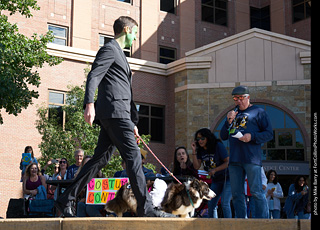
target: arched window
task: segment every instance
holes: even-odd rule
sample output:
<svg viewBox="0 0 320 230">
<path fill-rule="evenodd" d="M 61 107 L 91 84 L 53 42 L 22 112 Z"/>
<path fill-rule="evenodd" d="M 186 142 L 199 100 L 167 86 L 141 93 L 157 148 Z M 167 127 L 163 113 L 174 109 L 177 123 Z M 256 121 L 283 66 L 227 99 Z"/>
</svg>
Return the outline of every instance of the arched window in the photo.
<svg viewBox="0 0 320 230">
<path fill-rule="evenodd" d="M 260 107 L 264 109 L 267 113 L 271 121 L 273 130 L 273 140 L 263 144 L 261 150 L 262 160 L 275 160 L 298 161 L 305 161 L 305 145 L 302 133 L 297 124 L 294 120 L 289 114 L 282 110 L 273 106 L 268 104 L 254 103 L 255 105 Z M 226 118 L 224 118 L 215 126 L 214 132 L 217 137 L 220 137 L 220 131 L 225 122 Z M 229 148 L 229 141 L 222 141 L 228 150 Z"/>
</svg>

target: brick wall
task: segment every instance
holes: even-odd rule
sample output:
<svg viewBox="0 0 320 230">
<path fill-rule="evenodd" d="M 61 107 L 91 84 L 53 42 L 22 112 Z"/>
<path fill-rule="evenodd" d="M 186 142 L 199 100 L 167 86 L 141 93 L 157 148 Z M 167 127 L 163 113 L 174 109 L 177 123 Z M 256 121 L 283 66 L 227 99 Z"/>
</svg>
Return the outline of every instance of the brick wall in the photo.
<svg viewBox="0 0 320 230">
<path fill-rule="evenodd" d="M 173 84 L 173 78 L 169 78 L 165 76 L 156 75 L 147 73 L 139 72 L 134 72 L 133 77 L 133 94 L 135 102 L 146 103 L 156 105 L 165 106 L 165 143 L 159 143 L 151 142 L 150 145 L 151 150 L 155 153 L 160 160 L 167 166 L 171 163 L 173 159 L 174 147 L 175 143 L 174 132 L 174 99 L 172 94 L 174 85 Z M 154 157 L 148 152 L 147 162 L 154 163 L 157 167 L 157 171 L 160 172 L 161 165 L 154 159 Z"/>
</svg>

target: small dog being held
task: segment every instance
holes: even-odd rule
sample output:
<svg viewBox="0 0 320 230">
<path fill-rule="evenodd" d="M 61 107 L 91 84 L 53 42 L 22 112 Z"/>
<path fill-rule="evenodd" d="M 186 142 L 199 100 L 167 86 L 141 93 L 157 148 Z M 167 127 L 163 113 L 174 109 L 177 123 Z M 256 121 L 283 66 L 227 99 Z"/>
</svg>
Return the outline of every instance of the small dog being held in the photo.
<svg viewBox="0 0 320 230">
<path fill-rule="evenodd" d="M 201 202 L 205 199 L 209 200 L 215 197 L 215 193 L 211 190 L 206 182 L 200 181 L 196 179 L 186 182 L 182 184 L 177 184 L 171 183 L 168 187 L 164 193 L 163 189 L 155 189 L 158 186 L 156 185 L 163 186 L 162 179 L 158 183 L 157 178 L 154 184 L 154 190 L 158 190 L 161 194 L 156 194 L 158 200 L 161 196 L 163 197 L 161 205 L 165 212 L 171 213 L 175 215 L 179 215 L 182 217 L 189 217 L 189 212 L 193 217 L 194 210 L 200 206 Z M 123 213 L 128 211 L 136 213 L 137 202 L 132 191 L 131 186 L 127 183 L 121 187 L 117 193 L 115 198 L 111 200 L 106 204 L 105 209 L 109 212 L 114 212 L 120 218 L 123 214 Z M 155 196 L 151 191 L 151 197 Z"/>
<path fill-rule="evenodd" d="M 191 216 L 191 218 L 194 214 L 195 209 L 199 207 L 202 203 L 203 199 L 210 200 L 217 195 L 211 190 L 206 182 L 195 179 L 191 180 L 193 181 L 188 181 L 184 183 L 180 184 L 175 184 L 173 183 L 168 186 L 167 190 L 161 205 L 164 211 L 186 218 Z M 190 216 L 189 215 L 190 212 Z"/>
</svg>

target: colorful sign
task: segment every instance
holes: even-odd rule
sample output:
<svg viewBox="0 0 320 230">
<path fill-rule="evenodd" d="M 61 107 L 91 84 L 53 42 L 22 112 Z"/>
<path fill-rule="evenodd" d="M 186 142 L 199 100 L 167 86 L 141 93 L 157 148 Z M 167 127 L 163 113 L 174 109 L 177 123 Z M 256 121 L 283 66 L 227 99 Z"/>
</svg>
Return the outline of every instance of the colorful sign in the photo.
<svg viewBox="0 0 320 230">
<path fill-rule="evenodd" d="M 31 164 L 31 153 L 22 153 L 22 165 L 29 165 L 30 162 Z"/>
<path fill-rule="evenodd" d="M 115 196 L 117 192 L 121 187 L 123 185 L 129 182 L 129 178 L 93 178 L 87 185 L 86 200 L 86 204 L 93 204 L 98 205 L 105 204 L 110 200 L 112 200 Z"/>
</svg>

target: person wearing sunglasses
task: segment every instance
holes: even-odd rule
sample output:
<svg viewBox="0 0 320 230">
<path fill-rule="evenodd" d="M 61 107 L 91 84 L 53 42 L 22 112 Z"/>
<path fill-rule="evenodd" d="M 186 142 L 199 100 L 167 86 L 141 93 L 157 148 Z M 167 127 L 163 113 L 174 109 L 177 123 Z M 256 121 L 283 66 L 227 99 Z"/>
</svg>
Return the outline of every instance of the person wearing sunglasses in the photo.
<svg viewBox="0 0 320 230">
<path fill-rule="evenodd" d="M 54 171 L 58 170 L 58 172 L 53 178 L 52 176 L 52 180 L 65 180 L 67 179 L 68 171 L 67 169 L 69 165 L 68 166 L 68 162 L 66 158 L 61 158 L 58 163 L 55 164 L 55 169 Z M 54 200 L 56 200 L 58 196 L 57 196 L 58 191 L 56 190 L 56 186 L 52 186 L 51 189 L 54 193 Z M 61 188 L 61 192 L 62 194 L 65 190 L 65 188 Z"/>
<path fill-rule="evenodd" d="M 237 218 L 246 218 L 246 210 L 244 190 L 245 176 L 247 175 L 248 182 L 255 206 L 255 218 L 268 218 L 268 211 L 267 202 L 263 189 L 262 191 L 261 168 L 262 164 L 261 157 L 261 145 L 273 139 L 273 132 L 270 119 L 264 109 L 255 105 L 250 102 L 250 96 L 248 86 L 238 86 L 233 89 L 232 94 L 232 98 L 236 107 L 233 111 L 228 112 L 226 121 L 220 132 L 221 140 L 229 140 L 230 151 L 229 166 L 230 179 L 233 201 L 234 206 Z"/>
<path fill-rule="evenodd" d="M 66 158 L 61 158 L 61 160 L 59 162 L 59 172 L 57 176 L 57 180 L 64 180 L 68 179 L 68 162 Z"/>
<path fill-rule="evenodd" d="M 208 202 L 208 214 L 209 218 L 218 218 L 217 211 L 217 204 L 221 196 L 221 204 L 224 218 L 232 218 L 232 214 L 230 205 L 231 195 L 231 191 L 229 179 L 228 167 L 229 157 L 226 149 L 222 142 L 207 128 L 202 128 L 195 133 L 194 140 L 191 145 L 193 152 L 192 151 L 193 166 L 197 171 L 203 164 L 203 169 L 208 172 L 208 179 L 211 179 L 211 183 L 210 188 L 215 192 L 216 196 Z"/>
</svg>

